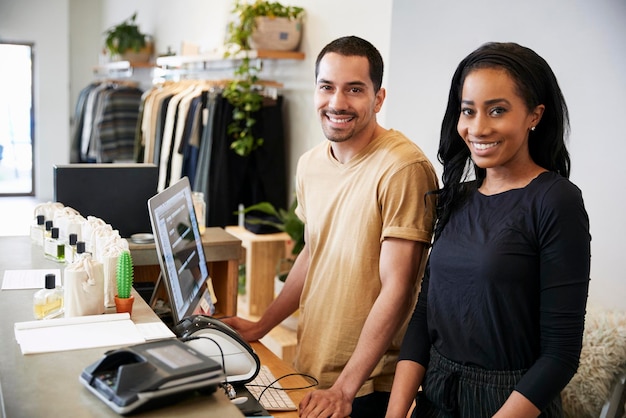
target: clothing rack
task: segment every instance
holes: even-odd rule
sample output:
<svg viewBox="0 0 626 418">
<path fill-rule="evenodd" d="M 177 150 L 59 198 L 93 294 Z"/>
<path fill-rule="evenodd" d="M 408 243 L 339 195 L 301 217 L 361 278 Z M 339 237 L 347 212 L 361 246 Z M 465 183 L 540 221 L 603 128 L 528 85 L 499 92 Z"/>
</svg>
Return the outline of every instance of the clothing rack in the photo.
<svg viewBox="0 0 626 418">
<path fill-rule="evenodd" d="M 249 51 L 226 59 L 222 53 L 198 56 L 170 56 L 157 58 L 155 63 L 132 63 L 125 60 L 94 67 L 95 83 L 108 83 L 112 86 L 131 88 L 138 85 L 142 93 L 137 106 L 137 118 L 132 137 L 132 161 L 153 163 L 159 166 L 159 186 L 166 187 L 181 176 L 189 177 L 194 191 L 204 192 L 207 202 L 206 226 L 225 226 L 238 223 L 236 212 L 239 204 L 249 205 L 268 200 L 277 207 L 287 207 L 286 166 L 282 111 L 283 98 L 279 95 L 284 84 L 273 80 L 260 80 L 255 85 L 264 97 L 263 106 L 256 118 L 255 135 L 264 139 L 264 145 L 252 155 L 245 157 L 238 156 L 230 148 L 231 141 L 226 129 L 232 118 L 233 107 L 221 94 L 233 77 L 233 70 L 244 57 L 258 61 L 257 66 L 261 69 L 263 59 L 287 59 L 304 60 L 304 54 L 296 52 Z M 109 162 L 107 158 L 81 153 L 83 142 L 79 132 L 84 130 L 82 116 L 71 149 L 79 158 L 70 157 L 72 162 Z M 166 97 L 174 102 L 168 112 L 169 103 L 161 102 L 157 110 L 153 101 L 157 96 L 160 100 Z M 123 144 L 124 153 L 128 151 L 128 137 Z"/>
<path fill-rule="evenodd" d="M 228 126 L 232 119 L 233 107 L 221 94 L 230 79 L 225 78 L 197 79 L 166 80 L 157 83 L 143 95 L 142 116 L 135 144 L 137 162 L 153 163 L 159 167 L 159 179 L 157 190 L 163 190 L 185 175 L 189 178 L 193 190 L 204 193 L 207 203 L 205 225 L 226 227 L 237 223 L 236 212 L 240 203 L 246 206 L 263 201 L 270 201 L 277 207 L 286 207 L 286 168 L 282 110 L 282 98 L 278 93 L 281 83 L 264 80 L 259 85 L 267 99 L 259 112 L 255 126 L 258 136 L 264 138 L 264 144 L 258 151 L 247 157 L 237 156 L 230 147 L 232 141 L 228 132 Z"/>
</svg>

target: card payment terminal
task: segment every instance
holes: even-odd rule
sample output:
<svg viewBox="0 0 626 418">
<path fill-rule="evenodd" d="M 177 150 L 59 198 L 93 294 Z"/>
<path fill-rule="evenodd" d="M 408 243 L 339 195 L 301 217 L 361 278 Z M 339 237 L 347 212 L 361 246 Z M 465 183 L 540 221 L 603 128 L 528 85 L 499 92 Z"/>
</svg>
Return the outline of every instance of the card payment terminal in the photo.
<svg viewBox="0 0 626 418">
<path fill-rule="evenodd" d="M 84 369 L 79 378 L 80 382 L 117 413 L 125 414 L 170 398 L 172 394 L 179 398 L 181 393 L 199 389 L 213 393 L 218 385 L 226 379 L 221 365 L 179 340 L 171 339 L 145 343 L 109 351 L 101 359 Z"/>
</svg>

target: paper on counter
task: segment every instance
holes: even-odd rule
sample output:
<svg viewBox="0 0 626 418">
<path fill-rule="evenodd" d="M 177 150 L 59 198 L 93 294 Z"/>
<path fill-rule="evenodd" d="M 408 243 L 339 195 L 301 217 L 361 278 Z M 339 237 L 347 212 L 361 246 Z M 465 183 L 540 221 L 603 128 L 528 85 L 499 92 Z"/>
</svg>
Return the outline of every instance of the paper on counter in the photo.
<svg viewBox="0 0 626 418">
<path fill-rule="evenodd" d="M 132 321 L 127 313 L 116 314 L 96 315 L 23 322 L 14 324 L 15 337 L 20 346 L 23 355 L 29 354 L 113 346 L 121 346 L 142 343 L 146 341 L 137 327 Z"/>
<path fill-rule="evenodd" d="M 33 289 L 40 289 L 45 287 L 45 275 L 51 273 L 56 275 L 56 285 L 62 285 L 61 269 L 27 269 L 25 270 L 5 270 L 2 283 L 2 290 Z"/>
</svg>

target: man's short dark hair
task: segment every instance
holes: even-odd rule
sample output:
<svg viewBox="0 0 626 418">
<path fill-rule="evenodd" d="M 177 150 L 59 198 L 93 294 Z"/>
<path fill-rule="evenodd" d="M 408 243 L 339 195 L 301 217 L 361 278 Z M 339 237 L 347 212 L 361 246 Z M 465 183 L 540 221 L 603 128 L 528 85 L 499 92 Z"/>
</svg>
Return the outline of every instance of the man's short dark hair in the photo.
<svg viewBox="0 0 626 418">
<path fill-rule="evenodd" d="M 382 57 L 379 51 L 369 42 L 361 38 L 354 36 L 345 36 L 337 39 L 331 42 L 324 47 L 319 54 L 316 60 L 315 69 L 315 76 L 317 80 L 320 62 L 327 53 L 336 53 L 345 56 L 359 56 L 366 57 L 369 63 L 369 74 L 374 87 L 374 91 L 378 92 L 382 84 L 384 66 Z"/>
</svg>

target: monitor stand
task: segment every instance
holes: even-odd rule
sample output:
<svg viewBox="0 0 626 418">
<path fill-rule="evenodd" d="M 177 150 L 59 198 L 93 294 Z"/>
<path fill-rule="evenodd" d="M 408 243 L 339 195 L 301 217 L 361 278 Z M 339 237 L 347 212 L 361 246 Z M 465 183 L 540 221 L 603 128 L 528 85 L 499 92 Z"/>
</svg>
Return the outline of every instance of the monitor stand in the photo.
<svg viewBox="0 0 626 418">
<path fill-rule="evenodd" d="M 163 275 L 161 271 L 160 271 L 156 282 L 149 302 L 149 306 L 153 309 L 154 309 L 157 299 L 158 292 L 160 287 L 162 283 L 162 279 Z"/>
<path fill-rule="evenodd" d="M 212 299 L 212 295 L 209 289 L 211 282 L 209 278 L 205 285 L 205 289 L 200 300 L 194 309 L 193 314 L 201 314 L 211 316 L 215 313 L 215 308 Z M 173 326 L 171 316 L 165 319 L 163 313 L 159 314 L 155 309 L 158 295 L 160 287 L 163 285 L 163 275 L 160 271 L 156 282 L 148 305 L 153 309 L 166 324 Z"/>
</svg>

